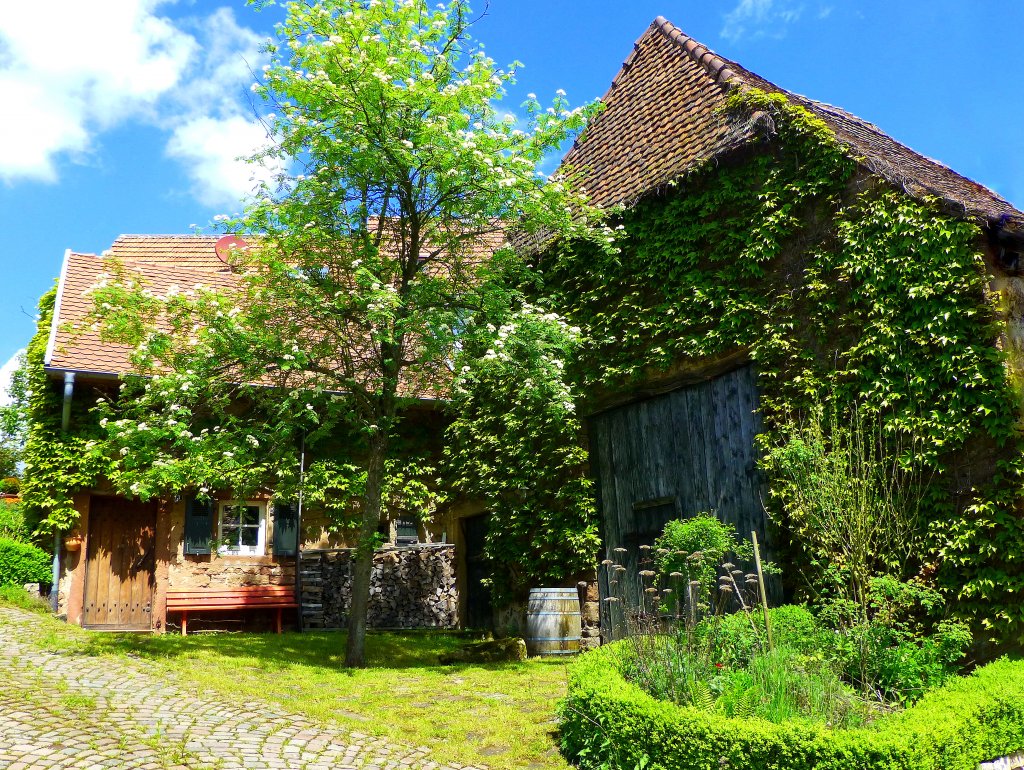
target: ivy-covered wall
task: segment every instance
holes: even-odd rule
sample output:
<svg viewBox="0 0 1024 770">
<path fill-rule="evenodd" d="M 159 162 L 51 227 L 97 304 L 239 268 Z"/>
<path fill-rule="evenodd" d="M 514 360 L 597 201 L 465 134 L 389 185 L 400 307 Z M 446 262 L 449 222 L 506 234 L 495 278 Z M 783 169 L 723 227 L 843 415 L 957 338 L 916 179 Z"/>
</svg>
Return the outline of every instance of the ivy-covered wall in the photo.
<svg viewBox="0 0 1024 770">
<path fill-rule="evenodd" d="M 103 466 L 90 450 L 91 444 L 101 434 L 97 419 L 90 411 L 103 394 L 90 386 L 77 385 L 72 403 L 71 430 L 64 434 L 61 428 L 63 397 L 60 385 L 49 378 L 44 369 L 44 361 L 57 293 L 55 287 L 41 297 L 38 308 L 37 331 L 26 350 L 27 390 L 27 403 L 21 406 L 27 413 L 28 432 L 23 457 L 25 469 L 21 493 L 23 502 L 33 521 L 37 521 L 40 534 L 55 530 L 68 531 L 77 523 L 79 516 L 72 499 L 74 492 L 91 487 L 98 479 Z"/>
<path fill-rule="evenodd" d="M 922 449 L 911 461 L 933 478 L 927 503 L 928 532 L 917 569 L 932 574 L 956 597 L 959 612 L 1004 635 L 1024 632 L 1024 524 L 1019 513 L 1024 462 L 1017 428 L 1018 402 L 999 341 L 1004 329 L 983 257 L 984 237 L 976 224 L 943 214 L 936 202 L 915 200 L 861 170 L 822 123 L 782 98 L 756 93 L 732 98 L 731 109 L 766 111 L 775 133 L 744 154 L 709 164 L 619 215 L 623 246 L 617 256 L 577 243 L 547 254 L 541 263 L 547 304 L 582 331 L 581 346 L 568 371 L 589 406 L 687 363 L 701 364 L 744 350 L 756 364 L 767 431 L 821 403 L 843 409 L 855 404 L 882 423 L 888 436 L 916 436 Z"/>
</svg>

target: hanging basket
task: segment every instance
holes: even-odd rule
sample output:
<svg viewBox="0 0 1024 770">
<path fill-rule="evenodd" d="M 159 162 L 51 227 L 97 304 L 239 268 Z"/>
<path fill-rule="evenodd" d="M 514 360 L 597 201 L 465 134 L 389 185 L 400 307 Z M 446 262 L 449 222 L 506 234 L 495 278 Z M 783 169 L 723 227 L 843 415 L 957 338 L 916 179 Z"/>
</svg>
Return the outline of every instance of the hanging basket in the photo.
<svg viewBox="0 0 1024 770">
<path fill-rule="evenodd" d="M 76 552 L 82 549 L 83 539 L 80 534 L 69 534 L 63 541 L 64 548 L 69 552 Z"/>
</svg>

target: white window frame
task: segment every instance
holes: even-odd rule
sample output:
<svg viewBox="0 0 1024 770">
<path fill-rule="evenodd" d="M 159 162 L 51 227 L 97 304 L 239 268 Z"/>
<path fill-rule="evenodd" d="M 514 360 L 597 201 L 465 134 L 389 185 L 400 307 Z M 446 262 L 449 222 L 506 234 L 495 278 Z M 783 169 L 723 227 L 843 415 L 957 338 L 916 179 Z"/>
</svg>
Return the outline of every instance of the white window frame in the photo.
<svg viewBox="0 0 1024 770">
<path fill-rule="evenodd" d="M 218 502 L 218 554 L 232 556 L 266 556 L 268 501 L 258 500 L 233 501 L 223 500 Z M 233 545 L 224 543 L 224 512 L 235 506 L 256 507 L 259 512 L 259 522 L 257 530 L 257 544 L 253 546 L 247 546 L 239 544 Z"/>
</svg>

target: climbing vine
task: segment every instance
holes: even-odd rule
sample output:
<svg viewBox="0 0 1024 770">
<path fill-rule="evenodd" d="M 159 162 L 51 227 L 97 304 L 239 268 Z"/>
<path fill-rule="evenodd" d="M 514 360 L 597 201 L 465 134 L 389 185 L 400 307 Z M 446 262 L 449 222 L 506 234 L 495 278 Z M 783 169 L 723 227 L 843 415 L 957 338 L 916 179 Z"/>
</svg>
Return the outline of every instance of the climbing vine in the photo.
<svg viewBox="0 0 1024 770">
<path fill-rule="evenodd" d="M 539 260 L 544 282 L 535 297 L 581 331 L 579 343 L 566 359 L 567 382 L 584 412 L 609 393 L 619 392 L 684 362 L 697 364 L 746 350 L 757 369 L 766 432 L 776 440 L 793 418 L 824 403 L 840 413 L 856 407 L 899 444 L 920 449 L 904 459 L 908 472 L 925 471 L 933 480 L 925 503 L 924 550 L 908 568 L 933 576 L 958 600 L 958 611 L 1002 635 L 1024 632 L 1024 524 L 1018 514 L 1024 465 L 1015 424 L 1018 414 L 998 341 L 1002 330 L 987 284 L 978 226 L 943 213 L 934 201 L 914 199 L 863 172 L 823 122 L 780 96 L 754 92 L 730 97 L 729 111 L 760 114 L 766 135 L 755 150 L 707 164 L 618 216 L 619 254 L 576 243 L 561 244 Z M 504 450 L 522 441 L 527 425 L 494 424 L 495 417 L 481 409 L 475 418 L 480 445 L 501 436 Z M 514 473 L 520 461 L 495 454 L 490 476 Z M 509 370 L 507 389 L 520 375 Z"/>
<path fill-rule="evenodd" d="M 64 434 L 62 430 L 62 396 L 56 385 L 45 374 L 44 361 L 56 296 L 56 289 L 52 289 L 41 297 L 38 308 L 37 331 L 27 348 L 25 367 L 26 386 L 20 396 L 23 402 L 17 405 L 26 416 L 27 430 L 26 443 L 22 457 L 25 469 L 21 489 L 23 503 L 30 519 L 38 522 L 37 533 L 69 530 L 78 522 L 78 515 L 73 502 L 74 492 L 91 487 L 100 476 L 103 466 L 90 451 L 91 444 L 99 435 L 99 426 L 89 412 L 100 394 L 91 388 L 83 388 L 72 403 L 71 422 L 75 429 Z"/>
</svg>

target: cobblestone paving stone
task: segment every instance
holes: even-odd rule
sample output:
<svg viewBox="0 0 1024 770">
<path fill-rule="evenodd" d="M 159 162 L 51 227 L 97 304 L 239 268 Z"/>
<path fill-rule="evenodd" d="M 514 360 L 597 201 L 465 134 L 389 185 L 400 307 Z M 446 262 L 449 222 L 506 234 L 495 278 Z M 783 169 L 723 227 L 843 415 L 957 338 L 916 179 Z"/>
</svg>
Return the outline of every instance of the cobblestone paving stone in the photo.
<svg viewBox="0 0 1024 770">
<path fill-rule="evenodd" d="M 156 667 L 141 660 L 126 660 L 38 650 L 29 640 L 40 631 L 40 618 L 19 610 L 0 607 L 0 767 L 9 770 L 110 769 L 269 770 L 485 770 L 484 766 L 472 767 L 432 762 L 427 749 L 397 746 L 383 739 L 322 725 L 265 703 L 236 703 L 191 692 L 168 680 Z"/>
</svg>

